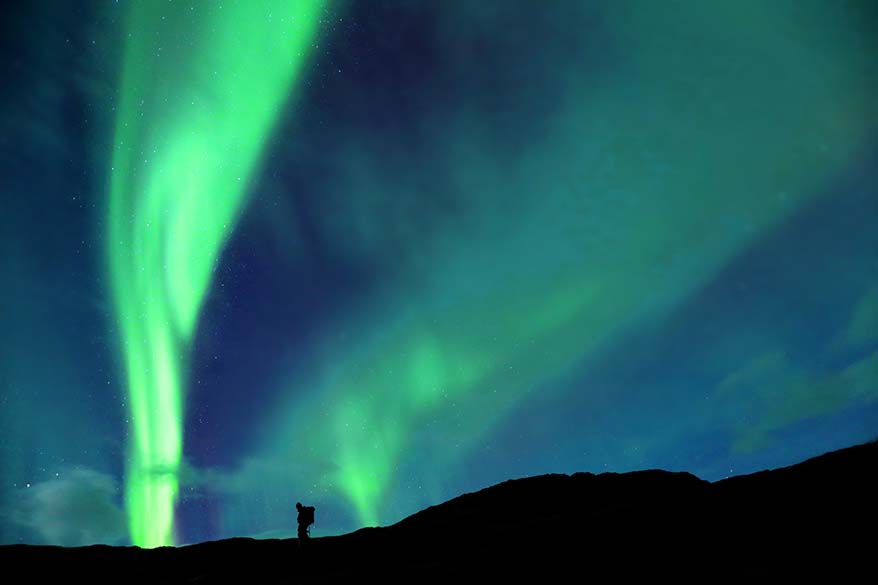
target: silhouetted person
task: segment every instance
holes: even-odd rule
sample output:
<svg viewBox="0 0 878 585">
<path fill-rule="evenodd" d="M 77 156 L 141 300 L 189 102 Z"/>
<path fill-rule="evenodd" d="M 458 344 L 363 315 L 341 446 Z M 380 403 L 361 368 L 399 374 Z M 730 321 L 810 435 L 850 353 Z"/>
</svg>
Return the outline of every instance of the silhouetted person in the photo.
<svg viewBox="0 0 878 585">
<path fill-rule="evenodd" d="M 298 537 L 300 541 L 306 540 L 310 538 L 310 525 L 314 523 L 314 519 L 315 507 L 311 506 L 304 506 L 299 502 L 296 503 L 296 508 L 298 512 L 297 520 L 298 524 Z"/>
</svg>

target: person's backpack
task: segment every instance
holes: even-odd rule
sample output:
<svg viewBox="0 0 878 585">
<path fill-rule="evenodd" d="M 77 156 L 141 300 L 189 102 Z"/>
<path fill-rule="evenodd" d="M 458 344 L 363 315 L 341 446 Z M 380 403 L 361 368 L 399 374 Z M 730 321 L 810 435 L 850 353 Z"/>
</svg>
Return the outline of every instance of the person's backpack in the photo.
<svg viewBox="0 0 878 585">
<path fill-rule="evenodd" d="M 300 513 L 301 515 L 301 523 L 307 527 L 314 523 L 315 506 L 303 506 L 303 507 Z"/>
</svg>

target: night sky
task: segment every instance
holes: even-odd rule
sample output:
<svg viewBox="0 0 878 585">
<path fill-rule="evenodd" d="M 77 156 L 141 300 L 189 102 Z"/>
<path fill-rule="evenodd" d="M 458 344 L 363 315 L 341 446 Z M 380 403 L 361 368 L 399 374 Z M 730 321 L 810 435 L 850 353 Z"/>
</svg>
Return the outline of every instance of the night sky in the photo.
<svg viewBox="0 0 878 585">
<path fill-rule="evenodd" d="M 709 481 L 781 465 L 878 437 L 878 12 L 870 0 L 834 2 L 792 0 L 642 1 L 143 1 L 12 2 L 0 22 L 0 320 L 0 543 L 167 545 L 241 536 L 293 537 L 296 500 L 317 507 L 315 537 L 392 523 L 426 506 L 514 477 L 582 471 L 687 470 Z"/>
</svg>

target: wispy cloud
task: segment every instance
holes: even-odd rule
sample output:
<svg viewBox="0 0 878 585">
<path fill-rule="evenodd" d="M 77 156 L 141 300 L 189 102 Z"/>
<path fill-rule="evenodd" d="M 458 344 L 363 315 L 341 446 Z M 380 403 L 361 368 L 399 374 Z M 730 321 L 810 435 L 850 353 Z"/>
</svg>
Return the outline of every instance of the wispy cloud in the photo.
<svg viewBox="0 0 878 585">
<path fill-rule="evenodd" d="M 878 283 L 876 283 L 859 301 L 854 307 L 850 322 L 843 335 L 843 344 L 849 348 L 859 348 L 878 340 Z"/>
<path fill-rule="evenodd" d="M 732 450 L 738 453 L 750 453 L 771 444 L 773 433 L 799 421 L 837 412 L 856 402 L 870 403 L 878 400 L 878 351 L 835 371 L 816 371 L 791 361 L 782 351 L 773 351 L 755 358 L 727 377 L 718 385 L 719 415 L 735 432 Z"/>
<path fill-rule="evenodd" d="M 87 468 L 75 468 L 60 477 L 22 488 L 6 513 L 12 522 L 34 530 L 46 544 L 69 546 L 80 546 L 94 544 L 118 544 L 126 537 L 126 524 L 124 511 L 118 503 L 119 491 L 115 480 L 109 475 Z"/>
</svg>

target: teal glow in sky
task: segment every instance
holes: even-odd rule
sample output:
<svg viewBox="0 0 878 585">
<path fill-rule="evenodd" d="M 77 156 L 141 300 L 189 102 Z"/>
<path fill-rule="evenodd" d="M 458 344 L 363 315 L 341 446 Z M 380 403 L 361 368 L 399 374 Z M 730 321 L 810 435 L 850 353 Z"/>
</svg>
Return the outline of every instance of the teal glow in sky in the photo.
<svg viewBox="0 0 878 585">
<path fill-rule="evenodd" d="M 295 501 L 317 506 L 315 536 L 394 522 L 424 507 L 511 477 L 574 471 L 688 470 L 710 480 L 782 465 L 875 437 L 878 426 L 878 131 L 874 9 L 870 2 L 549 2 L 536 11 L 515 2 L 317 3 L 145 3 L 122 7 L 96 0 L 56 18 L 33 6 L 14 10 L 6 65 L 22 78 L 0 111 L 11 145 L 0 146 L 0 169 L 14 195 L 4 219 L 4 306 L 14 307 L 5 335 L 0 457 L 4 542 L 179 544 L 234 536 L 289 537 L 295 535 Z"/>
</svg>

